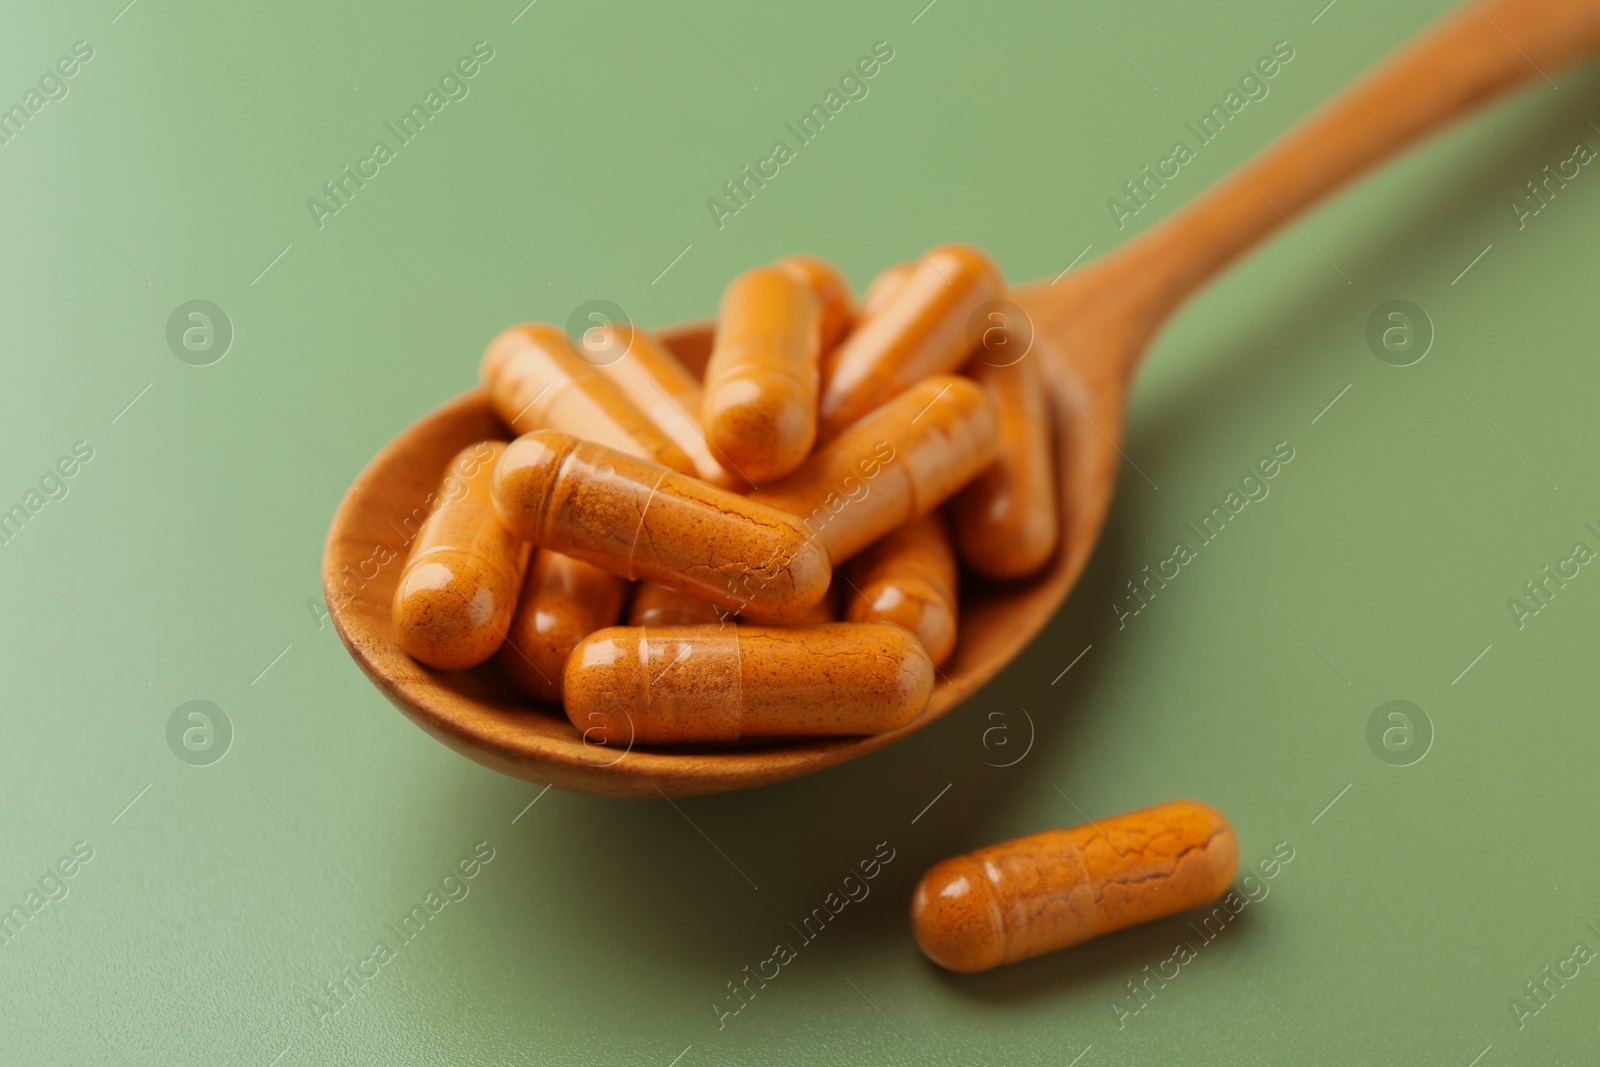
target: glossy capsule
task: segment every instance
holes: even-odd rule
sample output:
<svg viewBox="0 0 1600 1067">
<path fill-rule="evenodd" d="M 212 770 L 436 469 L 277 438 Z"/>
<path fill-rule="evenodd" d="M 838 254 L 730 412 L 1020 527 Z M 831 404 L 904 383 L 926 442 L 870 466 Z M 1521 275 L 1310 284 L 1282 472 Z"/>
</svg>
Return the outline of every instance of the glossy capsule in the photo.
<svg viewBox="0 0 1600 1067">
<path fill-rule="evenodd" d="M 857 326 L 853 333 L 823 359 L 818 418 L 820 439 L 826 441 L 907 388 L 928 376 L 953 372 L 966 362 L 972 346 L 969 334 L 970 320 L 982 305 L 1000 297 L 1005 283 L 997 266 L 984 252 L 966 245 L 946 245 L 933 249 L 912 265 L 902 281 Z"/>
<path fill-rule="evenodd" d="M 708 441 L 738 471 L 757 484 L 786 475 L 803 461 L 815 440 L 820 347 L 820 308 L 812 289 L 797 273 L 773 266 L 752 269 L 739 276 L 726 288 L 719 308 L 712 351 L 706 367 L 702 419 Z"/>
<path fill-rule="evenodd" d="M 850 331 L 856 319 L 854 296 L 847 278 L 832 264 L 816 256 L 797 254 L 782 258 L 777 262 L 778 266 L 793 273 L 809 287 L 818 302 L 820 314 L 820 350 L 825 353 L 835 347 Z"/>
<path fill-rule="evenodd" d="M 480 369 L 481 382 L 500 418 L 518 434 L 544 428 L 561 430 L 658 463 L 687 474 L 697 470 L 687 454 L 656 426 L 617 386 L 575 352 L 564 332 L 547 324 L 524 324 L 507 329 L 494 339 L 485 352 Z"/>
<path fill-rule="evenodd" d="M 869 318 L 882 308 L 887 299 L 899 286 L 910 272 L 911 263 L 899 263 L 886 268 L 877 275 L 869 284 L 862 302 L 860 313 L 862 319 Z"/>
<path fill-rule="evenodd" d="M 587 635 L 618 623 L 627 589 L 627 581 L 579 560 L 551 551 L 539 550 L 533 558 L 498 658 L 502 670 L 517 686 L 537 700 L 552 704 L 560 703 L 563 673 L 571 650 Z"/>
<path fill-rule="evenodd" d="M 1068 829 L 1045 831 L 940 862 L 925 874 L 914 892 L 911 913 L 914 936 L 925 954 L 937 964 L 958 972 L 978 972 L 1077 944 L 1105 933 L 1168 916 L 1212 901 L 1227 890 L 1237 869 L 1239 847 L 1231 826 L 1217 810 L 1194 800 L 1178 800 Z"/>
<path fill-rule="evenodd" d="M 629 398 L 641 412 L 689 457 L 698 477 L 714 485 L 735 491 L 747 490 L 750 484 L 716 457 L 707 441 L 700 420 L 703 402 L 702 385 L 667 348 L 643 331 L 621 324 L 598 328 L 598 348 L 608 355 L 597 363 L 598 370 Z"/>
<path fill-rule="evenodd" d="M 1041 372 L 1036 353 L 1004 365 L 991 364 L 980 351 L 967 372 L 994 397 L 1000 417 L 1000 446 L 998 460 L 960 493 L 953 508 L 956 540 L 963 560 L 977 572 L 996 579 L 1014 579 L 1033 573 L 1053 558 L 1060 538 L 1058 491 L 1052 443 L 1050 389 Z"/>
<path fill-rule="evenodd" d="M 920 641 L 936 668 L 943 665 L 955 647 L 957 632 L 957 567 L 955 554 L 942 514 L 933 511 L 886 536 L 850 562 L 848 620 L 855 622 L 882 621 L 897 625 Z"/>
<path fill-rule="evenodd" d="M 490 498 L 494 466 L 506 447 L 503 442 L 481 442 L 462 450 L 453 459 L 435 496 L 438 503 L 420 528 L 398 580 L 392 605 L 392 620 L 399 643 L 409 655 L 429 666 L 446 670 L 462 670 L 482 663 L 497 651 L 505 637 L 529 555 L 528 546 L 500 523 Z"/>
<path fill-rule="evenodd" d="M 979 474 L 996 457 L 999 443 L 998 415 L 991 397 L 968 378 L 950 375 L 927 378 L 852 425 L 845 433 L 817 449 L 795 473 L 750 493 L 750 498 L 802 518 L 806 531 L 827 548 L 831 560 L 837 565 L 899 527 L 934 509 Z"/>
<path fill-rule="evenodd" d="M 498 515 L 515 534 L 538 545 L 577 558 L 618 576 L 660 583 L 761 621 L 784 622 L 800 618 L 826 593 L 832 574 L 826 551 L 810 539 L 801 523 L 789 514 L 617 450 L 551 429 L 524 435 L 507 447 L 494 472 L 494 501 Z"/>
<path fill-rule="evenodd" d="M 628 625 L 655 627 L 693 625 L 718 625 L 735 621 L 731 612 L 710 602 L 653 582 L 640 582 L 635 590 L 627 619 Z"/>
<path fill-rule="evenodd" d="M 895 729 L 913 720 L 927 704 L 934 684 L 934 670 L 921 646 L 888 624 L 833 623 L 807 626 L 750 626 L 616 627 L 586 637 L 569 659 L 565 682 L 566 710 L 571 723 L 593 744 L 613 746 L 737 741 L 743 738 L 875 734 Z"/>
</svg>

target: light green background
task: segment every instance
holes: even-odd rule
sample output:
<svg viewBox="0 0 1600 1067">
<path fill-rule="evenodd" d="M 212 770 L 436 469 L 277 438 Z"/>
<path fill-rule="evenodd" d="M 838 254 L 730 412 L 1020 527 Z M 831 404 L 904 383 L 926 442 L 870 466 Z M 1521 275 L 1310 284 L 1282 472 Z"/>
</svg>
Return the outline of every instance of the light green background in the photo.
<svg viewBox="0 0 1600 1067">
<path fill-rule="evenodd" d="M 884 753 L 800 782 L 673 805 L 547 793 L 473 765 L 423 736 L 370 687 L 318 613 L 321 540 L 347 480 L 406 423 L 471 383 L 482 344 L 501 327 L 607 297 L 647 325 L 706 315 L 730 275 L 790 250 L 830 256 L 862 287 L 878 268 L 946 239 L 980 243 L 1018 280 L 1055 276 L 1088 244 L 1096 256 L 1186 201 L 1439 12 L 1437 1 L 1149 4 L 721 5 L 702 0 L 579 5 L 568 0 L 411 6 L 79 0 L 8 7 L 0 50 L 0 103 L 10 104 L 79 39 L 95 56 L 0 154 L 0 508 L 17 503 L 77 440 L 95 456 L 0 552 L 5 742 L 0 748 L 0 907 L 15 904 L 80 840 L 95 856 L 0 954 L 0 1060 L 8 1064 L 617 1063 L 1444 1064 L 1593 1063 L 1600 974 L 1586 966 L 1519 1031 L 1507 1001 L 1600 923 L 1600 862 L 1585 830 L 1597 802 L 1594 641 L 1600 582 L 1587 567 L 1520 631 L 1506 602 L 1599 522 L 1595 259 L 1600 177 L 1588 167 L 1520 231 L 1507 202 L 1581 138 L 1600 147 L 1600 76 L 1572 71 L 1451 132 L 1277 238 L 1189 308 L 1151 352 L 1133 410 L 1120 493 L 1095 559 L 1068 607 L 1022 659 L 960 711 Z M 919 956 L 905 921 L 911 886 L 932 861 L 977 845 L 1183 795 L 1209 800 L 1235 820 L 1247 864 L 1287 841 L 1296 856 L 1247 911 L 1121 1030 L 1111 1004 L 1193 930 L 1181 917 L 982 977 L 948 976 Z M 1126 231 L 1117 232 L 1105 202 L 1281 39 L 1296 58 Z M 721 231 L 704 203 L 881 39 L 895 59 Z M 480 39 L 495 59 L 320 231 L 305 203 Z M 1112 600 L 1279 441 L 1297 458 L 1142 614 L 1118 630 Z M 882 841 L 896 856 L 871 887 L 721 1030 L 712 1006 Z M 483 841 L 495 859 L 325 1025 L 309 1002 Z M 1363 340 L 1371 310 L 1398 297 L 1424 306 L 1438 333 L 1428 357 L 1407 369 L 1380 363 Z M 1391 698 L 1417 702 L 1437 732 L 1425 760 L 1396 769 L 1367 748 L 1367 718 Z M 190 367 L 167 349 L 167 317 L 192 298 L 224 307 L 237 336 L 220 363 Z M 235 730 L 225 759 L 195 768 L 168 750 L 167 718 L 193 698 L 220 704 Z"/>
</svg>

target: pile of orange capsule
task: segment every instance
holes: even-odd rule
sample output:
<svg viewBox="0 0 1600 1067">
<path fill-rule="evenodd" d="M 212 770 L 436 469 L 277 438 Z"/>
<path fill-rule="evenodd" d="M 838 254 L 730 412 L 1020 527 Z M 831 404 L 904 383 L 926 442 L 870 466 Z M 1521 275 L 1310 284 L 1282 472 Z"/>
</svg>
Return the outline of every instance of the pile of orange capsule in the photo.
<svg viewBox="0 0 1600 1067">
<path fill-rule="evenodd" d="M 888 732 L 913 721 L 928 705 L 939 669 L 957 650 L 959 564 L 992 581 L 1033 574 L 1053 558 L 1061 535 L 1049 407 L 1037 360 L 975 344 L 973 327 L 1005 293 L 999 268 L 978 249 L 950 244 L 879 275 L 859 310 L 845 278 L 827 262 L 799 255 L 740 274 L 723 293 L 702 382 L 647 332 L 609 325 L 579 347 L 552 325 L 518 325 L 496 337 L 482 358 L 482 386 L 515 440 L 477 442 L 452 460 L 397 584 L 392 623 L 406 652 L 432 668 L 458 671 L 490 662 L 538 705 L 559 705 L 588 741 L 634 747 Z M 1237 870 L 1238 843 L 1226 819 L 1203 803 L 1176 801 L 1066 830 L 1051 830 L 946 860 L 928 871 L 912 896 L 912 933 L 930 960 L 955 971 L 986 971 L 1194 907 L 1222 895 Z"/>
<path fill-rule="evenodd" d="M 1036 358 L 994 357 L 974 340 L 973 322 L 1005 295 L 1005 281 L 991 258 L 973 247 L 947 244 L 879 276 L 859 309 L 847 279 L 822 259 L 797 255 L 742 273 L 723 292 L 703 381 L 646 332 L 618 324 L 577 345 L 552 325 L 517 325 L 494 338 L 481 361 L 482 386 L 515 440 L 474 444 L 453 460 L 399 579 L 393 604 L 396 635 L 409 655 L 433 668 L 462 671 L 490 661 L 536 703 L 562 706 L 574 726 L 595 742 L 668 746 L 765 738 L 874 734 L 899 728 L 920 715 L 957 640 L 958 561 L 986 579 L 1016 580 L 1053 559 L 1060 535 L 1049 407 Z"/>
</svg>

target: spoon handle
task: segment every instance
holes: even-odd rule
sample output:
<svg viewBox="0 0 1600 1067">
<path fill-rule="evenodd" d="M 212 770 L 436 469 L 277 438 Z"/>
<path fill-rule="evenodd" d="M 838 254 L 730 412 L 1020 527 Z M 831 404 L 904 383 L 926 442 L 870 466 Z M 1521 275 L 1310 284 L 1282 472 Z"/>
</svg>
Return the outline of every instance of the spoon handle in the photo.
<svg viewBox="0 0 1600 1067">
<path fill-rule="evenodd" d="M 1108 274 L 1122 279 L 1121 291 L 1131 300 L 1125 310 L 1149 335 L 1183 300 L 1236 257 L 1362 171 L 1491 98 L 1527 81 L 1549 82 L 1565 66 L 1600 51 L 1600 0 L 1470 0 L 1422 32 L 1374 69 L 1181 210 L 1109 257 L 1103 264 Z"/>
</svg>

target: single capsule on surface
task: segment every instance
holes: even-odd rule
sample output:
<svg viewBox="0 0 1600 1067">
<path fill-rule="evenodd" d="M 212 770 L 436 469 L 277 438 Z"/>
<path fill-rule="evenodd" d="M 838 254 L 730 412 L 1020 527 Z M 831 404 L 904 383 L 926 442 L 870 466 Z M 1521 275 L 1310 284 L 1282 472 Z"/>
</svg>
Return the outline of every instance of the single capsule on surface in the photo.
<svg viewBox="0 0 1600 1067">
<path fill-rule="evenodd" d="M 848 618 L 852 622 L 884 621 L 898 626 L 920 640 L 935 667 L 942 666 L 955 648 L 957 633 L 957 563 L 944 518 L 934 511 L 894 531 L 851 561 Z"/>
<path fill-rule="evenodd" d="M 659 463 L 683 473 L 697 472 L 690 458 L 611 381 L 576 352 L 563 331 L 547 324 L 523 324 L 503 331 L 486 349 L 480 368 L 481 382 L 501 420 L 519 434 L 542 428 L 562 430 Z"/>
<path fill-rule="evenodd" d="M 1035 572 L 1051 560 L 1061 537 L 1052 431 L 1050 391 L 1041 371 L 1036 353 L 1001 367 L 988 362 L 981 351 L 967 371 L 995 399 L 1000 418 L 1000 444 L 998 460 L 960 493 L 953 507 L 956 539 L 963 560 L 977 572 L 995 579 L 1016 579 Z"/>
<path fill-rule="evenodd" d="M 421 526 L 398 580 L 392 605 L 392 620 L 400 646 L 416 660 L 437 669 L 460 670 L 481 664 L 497 651 L 505 637 L 529 554 L 529 546 L 501 523 L 491 501 L 493 468 L 507 446 L 502 442 L 479 442 L 455 455 L 435 496 L 438 503 Z"/>
<path fill-rule="evenodd" d="M 818 301 L 820 313 L 820 346 L 822 353 L 831 350 L 849 333 L 856 319 L 854 296 L 848 280 L 833 264 L 816 256 L 797 254 L 784 257 L 777 262 L 778 266 L 793 273 L 809 287 Z"/>
<path fill-rule="evenodd" d="M 820 313 L 817 298 L 797 273 L 774 266 L 755 268 L 739 276 L 725 289 L 717 317 L 713 348 L 706 367 L 702 418 L 709 443 L 737 470 L 757 484 L 783 475 L 797 467 L 810 451 L 815 438 L 820 346 Z"/>
<path fill-rule="evenodd" d="M 920 645 L 888 624 L 831 623 L 806 626 L 751 626 L 615 627 L 586 637 L 569 658 L 565 682 L 566 708 L 570 721 L 591 743 L 624 748 L 632 744 L 717 743 L 749 738 L 876 734 L 895 729 L 913 720 L 929 702 L 935 671 Z"/>
<path fill-rule="evenodd" d="M 730 624 L 735 620 L 731 612 L 710 602 L 653 582 L 642 582 L 637 585 L 627 619 L 628 625 L 656 627 L 690 625 L 719 625 L 725 622 Z"/>
<path fill-rule="evenodd" d="M 556 704 L 561 702 L 561 685 L 566 663 L 573 648 L 587 635 L 618 622 L 627 588 L 627 581 L 583 562 L 553 551 L 541 550 L 534 557 L 498 658 L 503 671 L 519 688 L 541 702 Z"/>
<path fill-rule="evenodd" d="M 752 492 L 749 499 L 768 504 L 801 518 L 807 532 L 825 546 L 834 564 L 842 563 L 885 535 L 937 507 L 994 461 L 999 448 L 999 421 L 992 398 L 968 378 L 946 375 L 925 379 L 851 426 L 845 433 L 817 449 L 795 473 Z"/>
<path fill-rule="evenodd" d="M 748 489 L 750 485 L 715 456 L 699 423 L 704 399 L 701 384 L 666 347 L 642 330 L 621 324 L 597 328 L 597 347 L 603 355 L 597 361 L 598 370 L 616 385 L 652 422 L 688 455 L 699 478 L 710 483 L 736 492 Z"/>
<path fill-rule="evenodd" d="M 653 581 L 763 622 L 789 622 L 801 617 L 826 593 L 832 574 L 827 553 L 792 515 L 634 456 L 557 431 L 543 430 L 524 435 L 509 445 L 494 470 L 494 502 L 499 517 L 517 536 L 626 578 Z"/>
<path fill-rule="evenodd" d="M 849 337 L 823 359 L 818 417 L 819 439 L 827 441 L 885 402 L 928 376 L 953 372 L 965 364 L 972 347 L 969 331 L 971 317 L 982 305 L 1001 296 L 1005 285 L 1000 270 L 984 252 L 966 245 L 946 245 L 933 249 L 912 265 L 902 281 L 873 313 L 864 318 Z"/>
<path fill-rule="evenodd" d="M 1073 945 L 1112 931 L 1172 915 L 1212 901 L 1227 891 L 1237 869 L 1239 848 L 1232 826 L 1216 809 L 1194 800 L 1178 800 L 1067 829 L 1052 830 L 985 848 L 938 863 L 925 874 L 914 892 L 911 913 L 913 932 L 924 953 L 937 964 L 958 972 L 979 972 Z"/>
</svg>

